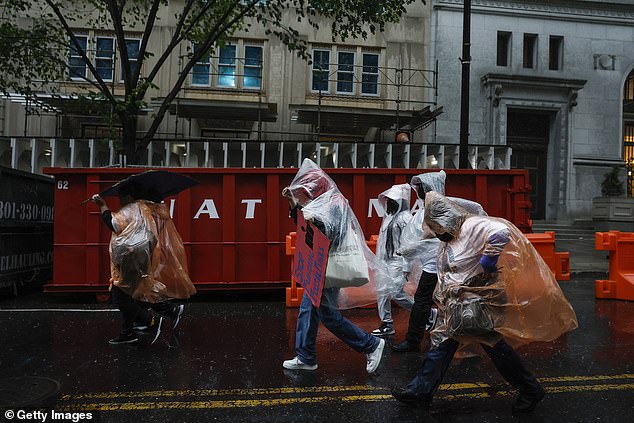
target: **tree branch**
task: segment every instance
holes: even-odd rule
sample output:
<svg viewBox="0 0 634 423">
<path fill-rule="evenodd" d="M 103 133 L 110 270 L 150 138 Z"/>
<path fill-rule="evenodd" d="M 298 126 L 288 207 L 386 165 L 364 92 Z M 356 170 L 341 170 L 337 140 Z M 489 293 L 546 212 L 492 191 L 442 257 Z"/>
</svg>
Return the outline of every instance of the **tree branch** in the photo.
<svg viewBox="0 0 634 423">
<path fill-rule="evenodd" d="M 138 81 L 140 74 L 142 66 L 145 60 L 145 55 L 150 36 L 152 32 L 160 4 L 161 0 L 154 0 L 151 7 L 145 26 L 138 55 L 137 61 L 137 65 L 134 72 L 132 79 L 134 81 Z M 192 0 L 191 0 L 187 3 L 192 3 Z"/>
<path fill-rule="evenodd" d="M 109 9 L 114 29 L 117 42 L 117 49 L 119 50 L 121 63 L 121 68 L 123 72 L 123 77 L 125 89 L 126 97 L 131 93 L 133 88 L 131 79 L 130 78 L 130 63 L 127 51 L 127 46 L 125 42 L 125 35 L 123 27 L 121 11 L 115 1 L 116 0 L 108 0 L 106 3 L 108 9 Z M 114 69 L 113 71 L 113 79 L 114 77 Z"/>
<path fill-rule="evenodd" d="M 154 120 L 138 146 L 137 151 L 145 149 L 157 130 L 170 104 L 178 94 L 189 73 L 198 61 L 213 45 L 218 38 L 222 34 L 234 25 L 241 19 L 257 4 L 259 0 L 252 0 L 250 4 L 246 5 L 234 18 L 224 25 L 221 24 L 230 14 L 234 10 L 233 6 L 229 6 L 223 15 L 217 22 L 215 26 L 203 43 L 198 53 L 193 54 L 185 66 L 171 90 L 162 103 Z"/>
<path fill-rule="evenodd" d="M 194 4 L 194 0 L 189 0 L 185 6 L 183 12 L 175 29 L 175 31 L 169 44 L 146 78 L 147 83 L 144 88 L 140 89 L 139 96 L 140 97 L 144 96 L 146 91 L 158 73 L 165 62 L 171 54 L 176 46 L 180 43 L 181 39 L 180 34 L 189 11 Z"/>
<path fill-rule="evenodd" d="M 45 0 L 48 5 L 52 8 L 67 34 L 69 36 L 75 47 L 82 57 L 98 84 L 98 87 L 103 94 L 116 106 L 117 102 L 107 85 L 103 80 L 94 67 L 92 63 L 88 58 L 85 51 L 80 45 L 72 30 L 58 7 L 50 0 Z"/>
</svg>

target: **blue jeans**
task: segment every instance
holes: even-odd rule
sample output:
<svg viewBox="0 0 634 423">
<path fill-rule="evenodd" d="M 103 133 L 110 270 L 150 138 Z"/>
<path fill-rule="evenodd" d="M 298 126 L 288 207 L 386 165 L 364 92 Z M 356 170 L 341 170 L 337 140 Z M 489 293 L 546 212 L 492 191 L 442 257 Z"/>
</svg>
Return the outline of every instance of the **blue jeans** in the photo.
<svg viewBox="0 0 634 423">
<path fill-rule="evenodd" d="M 314 307 L 309 297 L 304 294 L 299 311 L 296 332 L 296 350 L 297 356 L 303 363 L 311 365 L 316 364 L 316 340 L 320 320 L 328 330 L 352 348 L 358 352 L 369 353 L 373 352 L 379 345 L 379 339 L 362 330 L 347 319 L 336 309 L 339 288 L 324 288 L 322 295 L 321 303 L 319 308 Z"/>
<path fill-rule="evenodd" d="M 440 384 L 459 345 L 457 341 L 449 339 L 442 343 L 436 348 L 428 352 L 423 364 L 412 381 L 407 385 L 407 389 L 412 391 L 421 398 L 430 398 Z M 513 348 L 503 340 L 491 347 L 481 344 L 485 351 L 490 357 L 500 374 L 509 384 L 523 393 L 531 394 L 539 390 L 541 386 L 534 375 L 525 368 L 520 358 Z"/>
</svg>

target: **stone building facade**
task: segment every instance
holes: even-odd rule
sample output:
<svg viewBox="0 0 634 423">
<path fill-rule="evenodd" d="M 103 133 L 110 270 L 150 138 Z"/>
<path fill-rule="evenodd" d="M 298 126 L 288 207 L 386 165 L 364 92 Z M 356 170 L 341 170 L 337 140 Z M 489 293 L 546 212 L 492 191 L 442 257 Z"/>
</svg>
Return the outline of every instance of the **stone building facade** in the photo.
<svg viewBox="0 0 634 423">
<path fill-rule="evenodd" d="M 629 99 L 625 88 L 634 68 L 634 1 L 523 1 L 473 0 L 472 4 L 471 35 L 470 143 L 504 145 L 512 148 L 512 167 L 529 168 L 533 190 L 533 218 L 566 220 L 589 219 L 593 197 L 599 196 L 603 175 L 614 165 L 623 165 L 625 146 L 631 136 L 631 93 Z M 435 0 L 432 4 L 431 40 L 433 47 L 430 59 L 439 61 L 438 103 L 444 105 L 444 112 L 437 120 L 437 142 L 458 142 L 460 111 L 460 85 L 461 63 L 459 59 L 462 43 L 462 0 Z"/>
</svg>

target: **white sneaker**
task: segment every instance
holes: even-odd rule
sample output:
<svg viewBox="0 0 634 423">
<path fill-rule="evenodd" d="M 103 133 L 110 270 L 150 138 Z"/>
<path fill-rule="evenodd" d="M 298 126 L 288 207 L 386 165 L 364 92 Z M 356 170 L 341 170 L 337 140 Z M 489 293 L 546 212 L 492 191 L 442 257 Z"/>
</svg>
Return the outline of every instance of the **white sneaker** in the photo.
<svg viewBox="0 0 634 423">
<path fill-rule="evenodd" d="M 366 369 L 369 374 L 374 373 L 377 369 L 380 363 L 384 349 L 385 345 L 385 340 L 381 339 L 380 338 L 378 347 L 372 352 L 367 354 L 367 364 Z"/>
<path fill-rule="evenodd" d="M 301 362 L 298 357 L 296 357 L 290 360 L 285 360 L 283 363 L 283 367 L 290 370 L 306 370 L 313 371 L 317 369 L 318 365 L 317 364 L 311 365 Z"/>
</svg>

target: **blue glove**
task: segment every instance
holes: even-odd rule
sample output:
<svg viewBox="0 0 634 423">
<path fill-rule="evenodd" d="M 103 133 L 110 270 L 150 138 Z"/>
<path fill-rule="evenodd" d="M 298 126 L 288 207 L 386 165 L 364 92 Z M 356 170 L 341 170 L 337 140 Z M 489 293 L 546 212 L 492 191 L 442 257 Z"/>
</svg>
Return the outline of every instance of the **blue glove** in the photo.
<svg viewBox="0 0 634 423">
<path fill-rule="evenodd" d="M 485 272 L 490 273 L 492 273 L 497 272 L 498 268 L 497 269 L 497 264 L 499 257 L 498 255 L 484 255 L 480 258 L 479 262 Z"/>
</svg>

